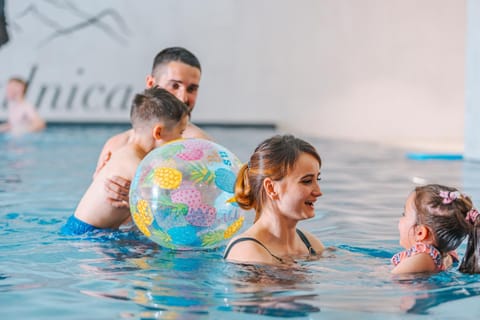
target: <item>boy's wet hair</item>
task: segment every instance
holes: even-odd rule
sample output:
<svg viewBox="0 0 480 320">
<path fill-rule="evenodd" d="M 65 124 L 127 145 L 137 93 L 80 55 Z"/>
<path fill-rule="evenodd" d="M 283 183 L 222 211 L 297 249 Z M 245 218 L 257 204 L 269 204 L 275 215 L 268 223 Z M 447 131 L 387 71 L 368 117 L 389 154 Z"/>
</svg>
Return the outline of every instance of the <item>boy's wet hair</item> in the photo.
<svg viewBox="0 0 480 320">
<path fill-rule="evenodd" d="M 147 123 L 162 121 L 166 128 L 170 129 L 176 125 L 183 117 L 189 114 L 189 111 L 186 105 L 166 90 L 156 86 L 146 90 L 142 93 L 136 94 L 133 100 L 130 115 L 131 122 L 133 128 L 136 128 Z"/>
<path fill-rule="evenodd" d="M 170 62 L 175 61 L 181 62 L 188 65 L 196 68 L 201 71 L 201 66 L 199 61 L 193 53 L 182 47 L 171 47 L 165 49 L 161 51 L 155 56 L 152 68 L 152 75 L 160 65 L 162 66 Z"/>
</svg>

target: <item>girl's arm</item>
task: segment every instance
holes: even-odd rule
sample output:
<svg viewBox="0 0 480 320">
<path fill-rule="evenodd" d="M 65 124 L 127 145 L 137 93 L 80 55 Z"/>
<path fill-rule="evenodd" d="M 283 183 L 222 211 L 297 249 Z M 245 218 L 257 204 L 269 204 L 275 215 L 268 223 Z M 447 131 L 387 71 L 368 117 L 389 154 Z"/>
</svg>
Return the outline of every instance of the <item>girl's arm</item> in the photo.
<svg viewBox="0 0 480 320">
<path fill-rule="evenodd" d="M 40 131 L 44 129 L 46 125 L 44 120 L 43 120 L 35 109 L 32 105 L 28 105 L 26 108 L 26 113 L 29 120 L 28 129 L 31 132 L 35 132 Z"/>
</svg>

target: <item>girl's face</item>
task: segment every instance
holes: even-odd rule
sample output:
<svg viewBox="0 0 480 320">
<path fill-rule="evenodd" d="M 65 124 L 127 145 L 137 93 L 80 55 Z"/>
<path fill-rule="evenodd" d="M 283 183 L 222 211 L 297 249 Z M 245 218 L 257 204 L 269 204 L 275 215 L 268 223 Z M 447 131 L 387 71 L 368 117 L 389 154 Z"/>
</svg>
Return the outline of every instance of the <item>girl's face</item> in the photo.
<svg viewBox="0 0 480 320">
<path fill-rule="evenodd" d="M 320 176 L 320 164 L 313 156 L 307 153 L 302 153 L 297 160 L 293 168 L 282 180 L 274 182 L 276 195 L 275 199 L 277 204 L 277 207 L 283 215 L 291 218 L 296 221 L 311 218 L 315 216 L 314 205 L 318 197 L 322 195 L 319 184 Z"/>
<path fill-rule="evenodd" d="M 417 215 L 415 209 L 414 203 L 415 197 L 415 192 L 412 192 L 407 199 L 405 204 L 404 211 L 401 218 L 399 220 L 398 227 L 400 235 L 400 242 L 399 240 L 401 246 L 407 249 L 411 248 L 416 242 L 415 235 L 415 230 Z"/>
<path fill-rule="evenodd" d="M 6 89 L 6 96 L 7 100 L 12 101 L 16 101 L 20 99 L 23 96 L 24 86 L 22 83 L 15 81 L 12 80 L 8 82 Z"/>
</svg>

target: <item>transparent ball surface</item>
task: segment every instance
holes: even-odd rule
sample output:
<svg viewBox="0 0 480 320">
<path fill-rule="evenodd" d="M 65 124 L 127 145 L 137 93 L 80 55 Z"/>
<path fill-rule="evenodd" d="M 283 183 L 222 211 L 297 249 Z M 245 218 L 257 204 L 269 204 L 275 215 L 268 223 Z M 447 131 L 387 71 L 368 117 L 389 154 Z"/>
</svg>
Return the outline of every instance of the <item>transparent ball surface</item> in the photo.
<svg viewBox="0 0 480 320">
<path fill-rule="evenodd" d="M 234 200 L 234 186 L 237 173 L 241 166 L 240 160 L 231 152 L 224 147 L 211 141 L 200 139 L 183 139 L 168 143 L 150 152 L 142 161 L 138 167 L 130 188 L 130 209 L 133 220 L 142 233 L 153 241 L 166 248 L 181 250 L 190 250 L 215 248 L 223 245 L 242 228 L 244 221 L 244 213 Z"/>
</svg>

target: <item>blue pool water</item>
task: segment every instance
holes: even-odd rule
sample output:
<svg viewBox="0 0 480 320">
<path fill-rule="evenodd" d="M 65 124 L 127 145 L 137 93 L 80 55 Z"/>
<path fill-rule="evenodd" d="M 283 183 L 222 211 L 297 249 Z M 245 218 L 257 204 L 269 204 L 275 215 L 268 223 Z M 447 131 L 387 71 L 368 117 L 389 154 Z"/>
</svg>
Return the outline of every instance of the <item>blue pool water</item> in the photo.
<svg viewBox="0 0 480 320">
<path fill-rule="evenodd" d="M 300 227 L 312 232 L 328 245 L 338 248 L 318 261 L 302 262 L 297 270 L 287 270 L 270 267 L 249 267 L 230 264 L 222 260 L 222 250 L 207 252 L 172 252 L 163 250 L 136 232 L 119 232 L 88 239 L 61 236 L 57 231 L 71 213 L 90 182 L 97 156 L 105 140 L 114 133 L 121 131 L 123 127 L 64 127 L 58 126 L 38 135 L 17 139 L 0 138 L 0 305 L 0 319 L 268 319 L 279 317 L 305 319 L 333 319 L 476 318 L 480 312 L 480 275 L 462 275 L 454 269 L 436 275 L 420 277 L 394 277 L 389 274 L 389 257 L 399 250 L 397 224 L 405 199 L 416 183 L 444 183 L 462 188 L 480 202 L 480 164 L 461 161 L 415 161 L 407 159 L 405 150 L 370 144 L 308 138 L 318 149 L 323 159 L 321 187 L 324 195 L 317 204 L 317 214 L 314 219 L 302 222 Z M 212 129 L 208 131 L 219 143 L 227 147 L 245 161 L 258 142 L 275 133 L 269 130 L 235 129 Z M 463 256 L 464 243 L 459 251 Z"/>
</svg>

